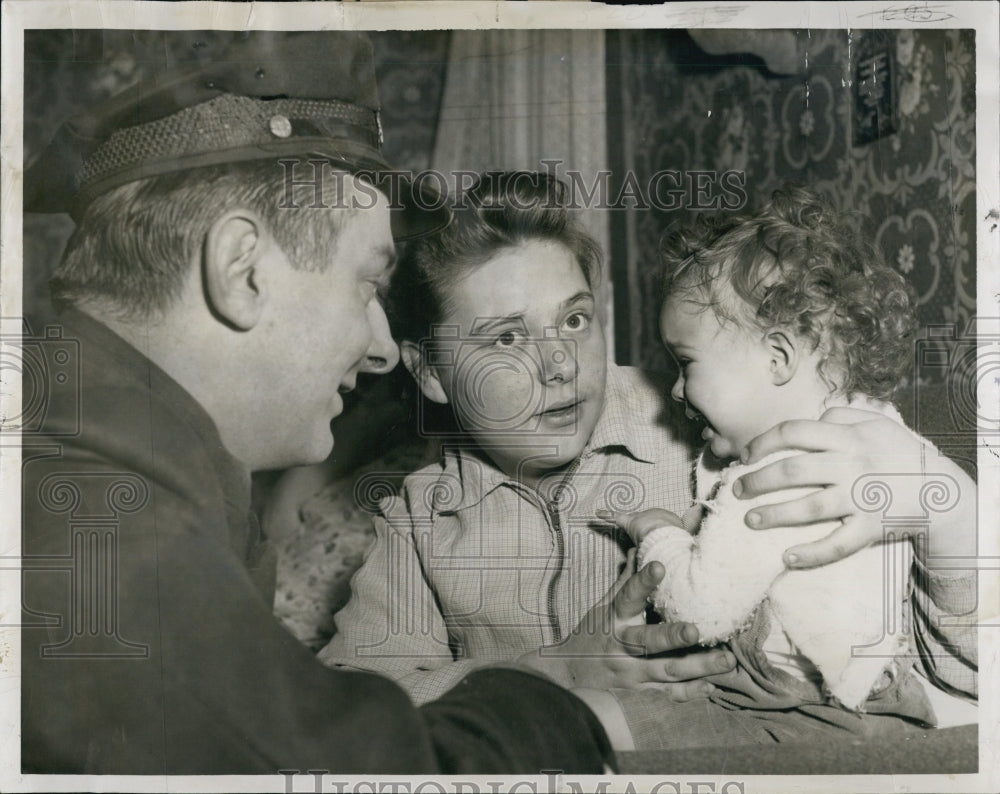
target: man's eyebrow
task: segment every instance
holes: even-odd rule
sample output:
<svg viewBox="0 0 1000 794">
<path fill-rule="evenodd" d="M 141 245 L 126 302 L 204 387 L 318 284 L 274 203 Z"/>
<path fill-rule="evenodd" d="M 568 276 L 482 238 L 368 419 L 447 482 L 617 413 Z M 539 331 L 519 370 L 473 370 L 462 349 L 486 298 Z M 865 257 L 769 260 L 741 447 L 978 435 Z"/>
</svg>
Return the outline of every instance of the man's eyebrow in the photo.
<svg viewBox="0 0 1000 794">
<path fill-rule="evenodd" d="M 593 293 L 589 290 L 582 290 L 565 300 L 560 305 L 560 309 L 563 309 L 567 307 L 586 300 L 593 302 L 594 298 Z"/>
</svg>

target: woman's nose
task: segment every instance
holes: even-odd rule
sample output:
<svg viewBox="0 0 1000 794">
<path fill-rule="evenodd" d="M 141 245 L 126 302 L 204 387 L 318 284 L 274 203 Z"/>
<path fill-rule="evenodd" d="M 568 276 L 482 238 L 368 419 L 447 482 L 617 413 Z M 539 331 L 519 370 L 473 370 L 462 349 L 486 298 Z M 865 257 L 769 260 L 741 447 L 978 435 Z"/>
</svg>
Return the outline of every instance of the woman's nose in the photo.
<svg viewBox="0 0 1000 794">
<path fill-rule="evenodd" d="M 570 340 L 547 340 L 541 344 L 547 346 L 543 353 L 543 358 L 546 362 L 546 375 L 548 380 L 563 383 L 574 380 L 578 372 L 578 367 L 575 343 Z"/>
</svg>

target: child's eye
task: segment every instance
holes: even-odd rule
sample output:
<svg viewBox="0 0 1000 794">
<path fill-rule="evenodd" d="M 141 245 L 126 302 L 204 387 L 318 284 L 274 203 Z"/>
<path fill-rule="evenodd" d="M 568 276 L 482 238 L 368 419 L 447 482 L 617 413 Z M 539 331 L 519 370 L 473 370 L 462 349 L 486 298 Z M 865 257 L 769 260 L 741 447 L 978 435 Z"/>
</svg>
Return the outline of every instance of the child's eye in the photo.
<svg viewBox="0 0 1000 794">
<path fill-rule="evenodd" d="M 590 316 L 582 312 L 575 312 L 566 318 L 563 324 L 565 328 L 571 331 L 578 331 L 585 330 L 589 327 L 590 321 Z"/>
</svg>

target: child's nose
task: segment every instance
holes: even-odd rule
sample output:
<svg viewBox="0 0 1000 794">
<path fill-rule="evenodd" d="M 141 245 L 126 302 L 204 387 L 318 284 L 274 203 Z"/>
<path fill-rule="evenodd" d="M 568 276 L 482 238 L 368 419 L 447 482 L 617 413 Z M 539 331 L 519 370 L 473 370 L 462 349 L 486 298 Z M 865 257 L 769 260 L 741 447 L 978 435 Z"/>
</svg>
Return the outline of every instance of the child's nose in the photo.
<svg viewBox="0 0 1000 794">
<path fill-rule="evenodd" d="M 671 397 L 676 401 L 681 402 L 685 402 L 684 393 L 684 376 L 679 374 L 671 390 Z"/>
</svg>

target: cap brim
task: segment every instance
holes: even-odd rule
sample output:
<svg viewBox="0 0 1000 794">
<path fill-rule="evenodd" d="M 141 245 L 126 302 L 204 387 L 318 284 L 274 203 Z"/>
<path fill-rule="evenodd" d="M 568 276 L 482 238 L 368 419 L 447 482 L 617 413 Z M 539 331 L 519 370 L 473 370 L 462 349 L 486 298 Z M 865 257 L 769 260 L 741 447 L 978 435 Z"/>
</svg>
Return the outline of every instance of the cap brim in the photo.
<svg viewBox="0 0 1000 794">
<path fill-rule="evenodd" d="M 78 191 L 64 169 L 56 171 L 46 166 L 60 159 L 43 157 L 30 167 L 25 182 L 25 210 L 31 212 L 69 212 L 78 223 L 85 207 L 92 197 L 122 184 L 140 179 L 202 167 L 304 154 L 325 159 L 334 167 L 366 178 L 389 199 L 392 235 L 397 242 L 405 242 L 438 232 L 448 226 L 452 217 L 446 197 L 427 179 L 411 180 L 409 173 L 392 169 L 379 153 L 367 147 L 341 144 L 334 151 L 325 146 L 303 149 L 301 141 L 295 148 L 278 146 L 252 147 L 222 152 L 210 152 L 187 158 L 135 164 L 109 176 L 84 191 Z"/>
</svg>

